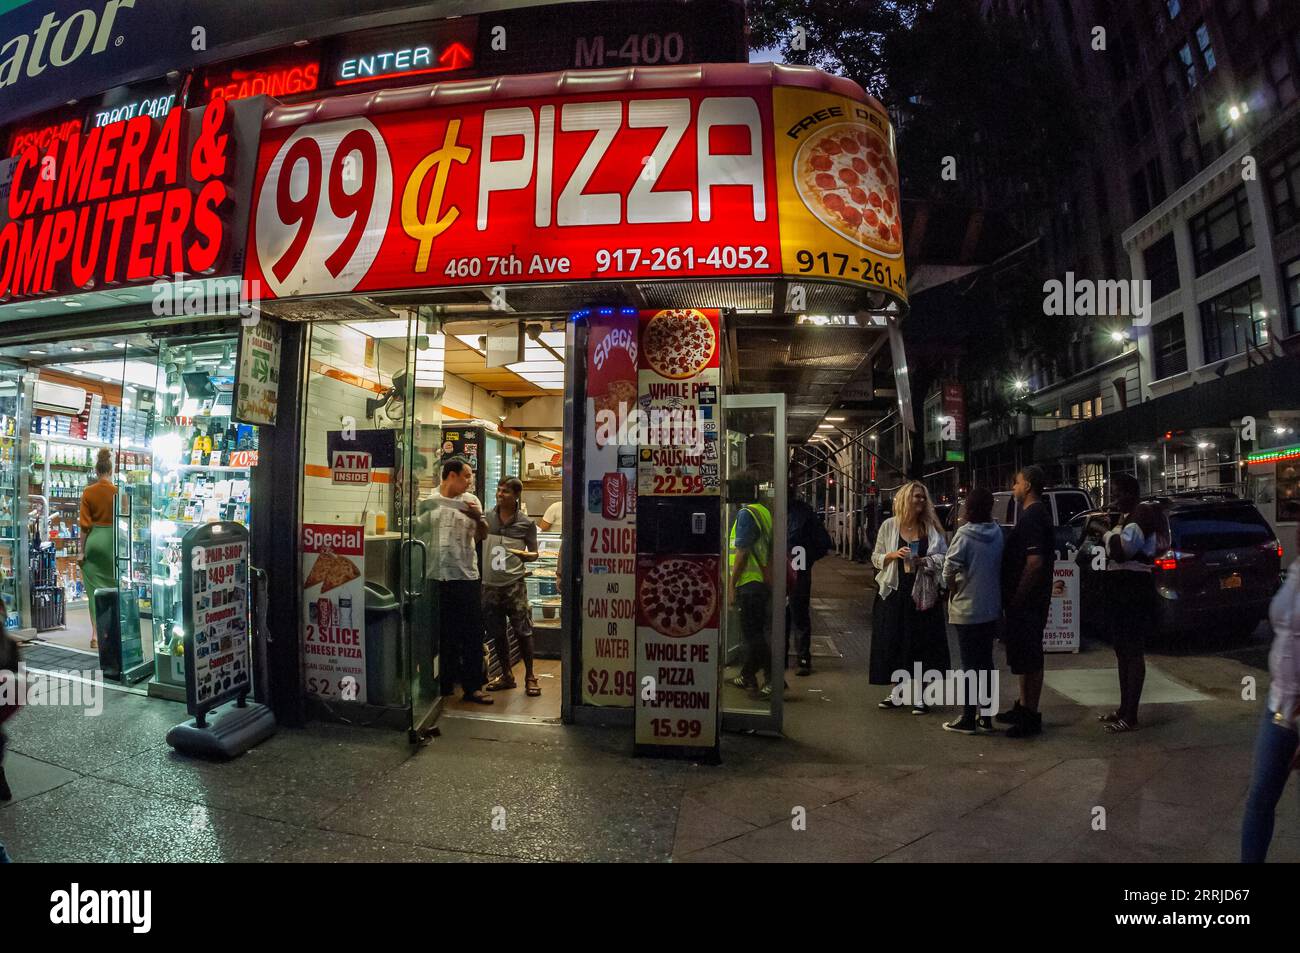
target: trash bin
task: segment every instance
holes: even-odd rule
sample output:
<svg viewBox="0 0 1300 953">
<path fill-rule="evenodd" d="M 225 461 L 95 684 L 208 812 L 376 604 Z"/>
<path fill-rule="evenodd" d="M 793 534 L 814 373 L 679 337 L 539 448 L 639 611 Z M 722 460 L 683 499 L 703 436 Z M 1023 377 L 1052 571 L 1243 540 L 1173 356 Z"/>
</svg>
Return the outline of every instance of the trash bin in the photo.
<svg viewBox="0 0 1300 953">
<path fill-rule="evenodd" d="M 400 601 L 390 589 L 378 583 L 366 582 L 365 587 L 365 638 L 367 695 L 369 704 L 403 706 L 409 703 L 409 689 L 403 677 L 404 667 L 402 659 Z"/>
</svg>

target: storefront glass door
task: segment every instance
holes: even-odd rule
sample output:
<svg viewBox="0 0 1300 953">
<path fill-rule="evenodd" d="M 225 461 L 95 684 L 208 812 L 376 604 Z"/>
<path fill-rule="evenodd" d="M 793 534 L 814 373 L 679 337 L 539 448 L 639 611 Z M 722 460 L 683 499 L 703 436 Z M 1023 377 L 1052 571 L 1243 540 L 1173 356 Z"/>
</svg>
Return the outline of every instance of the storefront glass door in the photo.
<svg viewBox="0 0 1300 953">
<path fill-rule="evenodd" d="M 29 400 L 24 371 L 14 370 L 0 370 L 0 614 L 5 630 L 12 634 L 30 626 L 27 599 L 27 568 L 26 519 L 29 506 L 26 494 L 26 480 L 21 456 L 26 430 L 25 417 Z"/>
<path fill-rule="evenodd" d="M 402 527 L 404 626 L 410 684 L 412 742 L 428 733 L 441 712 L 439 613 L 436 583 L 428 577 L 433 540 L 420 530 L 419 519 L 430 507 L 428 499 L 435 491 L 441 477 L 441 413 L 445 382 L 445 336 L 431 330 L 417 314 L 412 313 L 403 395 L 408 409 L 402 432 L 401 474 L 398 481 Z"/>
<path fill-rule="evenodd" d="M 729 594 L 722 632 L 724 663 L 722 721 L 724 730 L 760 730 L 780 732 L 782 726 L 785 655 L 785 613 L 787 553 L 785 395 L 764 395 L 732 395 L 724 398 L 725 447 L 724 474 L 724 590 Z"/>
</svg>

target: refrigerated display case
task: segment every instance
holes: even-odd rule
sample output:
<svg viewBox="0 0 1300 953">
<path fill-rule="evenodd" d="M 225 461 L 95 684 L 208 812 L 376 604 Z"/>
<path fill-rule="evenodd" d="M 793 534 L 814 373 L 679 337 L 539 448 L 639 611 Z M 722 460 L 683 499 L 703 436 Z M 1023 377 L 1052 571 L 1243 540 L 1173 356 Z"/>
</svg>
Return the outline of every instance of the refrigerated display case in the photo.
<svg viewBox="0 0 1300 953">
<path fill-rule="evenodd" d="M 528 564 L 527 589 L 533 629 L 535 655 L 545 658 L 560 658 L 561 604 L 557 576 L 559 561 L 561 538 L 559 534 L 538 532 L 539 559 Z"/>
</svg>

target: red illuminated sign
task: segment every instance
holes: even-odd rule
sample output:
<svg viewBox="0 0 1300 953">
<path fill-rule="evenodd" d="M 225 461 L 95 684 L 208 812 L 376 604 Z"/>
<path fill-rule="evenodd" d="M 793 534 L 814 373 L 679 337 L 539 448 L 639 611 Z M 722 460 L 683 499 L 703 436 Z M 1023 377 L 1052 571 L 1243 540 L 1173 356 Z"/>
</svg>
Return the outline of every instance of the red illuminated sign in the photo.
<svg viewBox="0 0 1300 953">
<path fill-rule="evenodd" d="M 66 120 L 41 126 L 21 127 L 14 130 L 11 135 L 9 144 L 8 155 L 12 157 L 20 153 L 29 147 L 34 147 L 42 153 L 48 151 L 53 144 L 64 142 L 83 127 L 82 119 L 71 118 Z"/>
<path fill-rule="evenodd" d="M 227 247 L 226 209 L 231 203 L 231 190 L 225 180 L 233 174 L 235 146 L 225 102 L 218 100 L 201 112 L 174 108 L 161 123 L 145 116 L 73 134 L 44 153 L 29 145 L 17 158 L 7 204 L 8 221 L 0 229 L 0 301 L 138 283 L 178 273 L 204 275 L 214 271 Z"/>
<path fill-rule="evenodd" d="M 281 61 L 253 67 L 223 67 L 211 69 L 205 74 L 199 95 L 205 102 L 219 99 L 234 100 L 263 95 L 280 98 L 314 91 L 320 86 L 320 64 L 317 57 L 306 59 Z"/>
</svg>

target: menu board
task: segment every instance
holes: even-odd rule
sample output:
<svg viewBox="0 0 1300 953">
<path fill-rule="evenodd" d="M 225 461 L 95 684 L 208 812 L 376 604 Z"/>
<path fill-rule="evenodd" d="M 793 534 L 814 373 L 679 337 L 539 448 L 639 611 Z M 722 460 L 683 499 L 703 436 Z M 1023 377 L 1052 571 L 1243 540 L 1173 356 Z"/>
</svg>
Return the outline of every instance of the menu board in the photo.
<svg viewBox="0 0 1300 953">
<path fill-rule="evenodd" d="M 307 694 L 333 701 L 367 702 L 365 643 L 363 634 L 365 597 L 364 525 L 304 524 L 302 538 L 304 683 Z"/>
<path fill-rule="evenodd" d="M 583 518 L 581 535 L 583 594 L 581 614 L 583 674 L 582 699 L 584 704 L 630 707 L 636 690 L 633 666 L 637 486 L 635 438 L 627 434 L 627 422 L 635 407 L 637 387 L 638 322 L 636 313 L 629 309 L 620 314 L 592 315 L 588 339 Z"/>
<path fill-rule="evenodd" d="M 278 323 L 263 317 L 254 324 L 246 324 L 241 328 L 233 419 L 246 423 L 266 425 L 275 425 L 277 414 L 279 373 L 281 349 L 281 329 Z"/>
<path fill-rule="evenodd" d="M 637 472 L 638 492 L 644 496 L 699 496 L 719 494 L 719 316 L 717 310 L 667 309 L 641 312 L 637 383 L 640 443 Z"/>
<path fill-rule="evenodd" d="M 640 555 L 637 562 L 636 645 L 637 708 L 635 722 L 636 747 L 673 747 L 691 750 L 716 749 L 718 736 L 720 577 L 719 557 L 691 555 Z"/>
<path fill-rule="evenodd" d="M 216 522 L 192 529 L 182 540 L 184 648 L 187 706 L 190 714 L 197 716 L 251 691 L 251 658 L 249 634 L 248 573 L 248 532 L 242 525 L 232 522 Z"/>
<path fill-rule="evenodd" d="M 1078 652 L 1080 648 L 1079 591 L 1080 587 L 1079 568 L 1073 561 L 1059 560 L 1054 562 L 1052 593 L 1048 621 L 1043 634 L 1043 651 L 1068 652 Z"/>
</svg>

